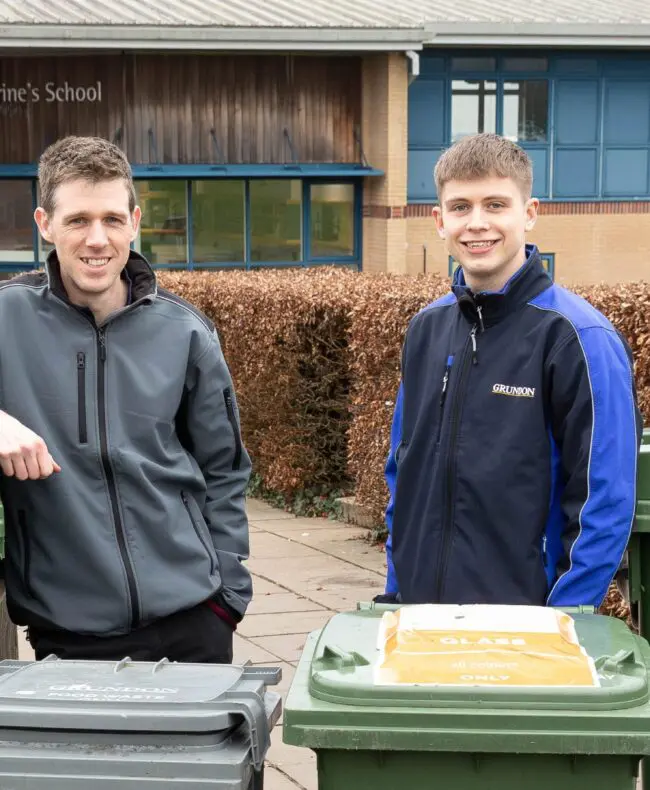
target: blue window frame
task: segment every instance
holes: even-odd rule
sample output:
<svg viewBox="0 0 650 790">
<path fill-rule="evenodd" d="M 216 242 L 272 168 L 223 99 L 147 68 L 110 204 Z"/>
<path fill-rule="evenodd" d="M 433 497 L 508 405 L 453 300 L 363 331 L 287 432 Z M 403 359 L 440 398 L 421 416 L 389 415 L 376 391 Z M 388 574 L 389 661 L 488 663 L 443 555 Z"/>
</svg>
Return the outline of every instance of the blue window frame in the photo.
<svg viewBox="0 0 650 790">
<path fill-rule="evenodd" d="M 535 195 L 546 200 L 568 201 L 611 200 L 647 200 L 650 196 L 650 55 L 646 53 L 572 53 L 490 52 L 477 55 L 476 51 L 452 53 L 443 56 L 425 51 L 421 58 L 421 74 L 409 88 L 409 140 L 408 201 L 414 203 L 436 200 L 432 171 L 438 158 L 459 132 L 492 131 L 517 139 L 533 160 Z"/>
<path fill-rule="evenodd" d="M 157 244 L 158 251 L 152 264 L 155 269 L 190 269 L 311 267 L 325 265 L 339 265 L 360 270 L 362 257 L 362 176 L 382 175 L 380 171 L 357 165 L 315 165 L 227 166 L 174 166 L 170 165 L 134 166 L 133 171 L 136 187 L 146 182 L 154 193 L 156 184 L 174 182 L 174 209 L 157 223 L 151 222 L 145 229 Z M 197 200 L 193 187 L 200 183 L 222 183 L 226 180 L 242 184 L 242 254 L 217 254 L 212 261 L 204 245 L 199 252 L 192 204 Z M 254 256 L 251 204 L 251 185 L 261 183 L 297 186 L 293 210 L 300 212 L 292 226 L 299 231 L 292 241 L 293 253 L 282 260 L 282 230 L 278 231 L 274 253 L 267 261 L 263 255 Z M 46 253 L 34 225 L 33 238 L 33 261 L 13 260 L 0 256 L 0 273 L 33 270 L 41 265 Z M 30 165 L 0 167 L 0 180 L 6 178 L 26 180 L 32 184 L 32 210 L 38 205 L 36 168 Z M 142 232 L 134 246 L 140 248 L 143 236 Z M 273 241 L 263 249 L 273 249 Z M 162 188 L 158 197 L 164 197 Z"/>
</svg>

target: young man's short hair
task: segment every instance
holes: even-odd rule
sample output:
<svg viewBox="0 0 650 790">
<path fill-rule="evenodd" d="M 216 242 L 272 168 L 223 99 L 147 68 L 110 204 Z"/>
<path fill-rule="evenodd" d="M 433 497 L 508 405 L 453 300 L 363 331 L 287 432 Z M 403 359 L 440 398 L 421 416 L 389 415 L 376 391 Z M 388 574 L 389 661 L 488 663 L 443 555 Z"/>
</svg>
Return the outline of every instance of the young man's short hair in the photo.
<svg viewBox="0 0 650 790">
<path fill-rule="evenodd" d="M 123 151 L 117 146 L 106 139 L 95 137 L 68 136 L 59 140 L 48 147 L 40 157 L 38 174 L 40 187 L 40 203 L 47 214 L 51 216 L 55 207 L 55 194 L 58 187 L 67 182 L 79 179 L 95 184 L 122 178 L 128 193 L 129 209 L 132 213 L 136 205 L 136 197 L 130 165 Z"/>
<path fill-rule="evenodd" d="M 438 196 L 440 196 L 445 184 L 453 180 L 464 181 L 472 181 L 492 176 L 511 179 L 518 184 L 525 199 L 530 198 L 532 193 L 533 169 L 531 160 L 523 149 L 508 139 L 492 133 L 481 133 L 463 138 L 450 147 L 439 159 L 434 170 L 434 175 Z"/>
</svg>

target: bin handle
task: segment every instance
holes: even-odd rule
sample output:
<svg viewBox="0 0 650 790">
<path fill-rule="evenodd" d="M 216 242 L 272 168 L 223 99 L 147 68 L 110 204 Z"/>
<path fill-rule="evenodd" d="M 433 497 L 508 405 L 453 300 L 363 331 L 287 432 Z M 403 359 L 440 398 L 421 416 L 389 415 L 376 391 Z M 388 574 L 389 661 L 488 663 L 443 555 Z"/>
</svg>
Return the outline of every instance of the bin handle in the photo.
<svg viewBox="0 0 650 790">
<path fill-rule="evenodd" d="M 624 664 L 636 664 L 634 650 L 630 649 L 621 649 L 612 656 L 602 656 L 597 659 L 595 663 L 597 669 L 600 670 L 616 672 L 618 669 L 619 671 Z"/>
<path fill-rule="evenodd" d="M 337 645 L 331 644 L 326 644 L 320 657 L 320 661 L 331 661 L 337 665 L 339 669 L 348 668 L 354 668 L 358 666 L 365 666 L 369 665 L 369 661 L 359 654 L 355 652 L 350 652 L 343 649 Z"/>
<path fill-rule="evenodd" d="M 240 715 L 245 720 L 249 732 L 253 766 L 259 772 L 264 764 L 265 756 L 270 746 L 270 735 L 265 706 L 262 698 L 254 691 L 235 690 L 226 692 L 219 700 L 215 700 L 212 704 L 226 713 Z"/>
</svg>

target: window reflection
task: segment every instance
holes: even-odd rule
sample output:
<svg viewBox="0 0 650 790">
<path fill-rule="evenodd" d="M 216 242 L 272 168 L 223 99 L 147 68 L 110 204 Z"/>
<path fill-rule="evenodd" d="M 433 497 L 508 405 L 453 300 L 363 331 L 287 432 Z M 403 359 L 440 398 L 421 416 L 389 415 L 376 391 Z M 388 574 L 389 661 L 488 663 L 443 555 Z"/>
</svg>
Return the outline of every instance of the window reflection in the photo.
<svg viewBox="0 0 650 790">
<path fill-rule="evenodd" d="M 452 141 L 456 141 L 462 137 L 482 132 L 496 132 L 496 99 L 497 89 L 496 82 L 483 80 L 452 80 Z"/>
<path fill-rule="evenodd" d="M 276 179 L 272 180 L 254 180 L 250 182 L 251 262 L 299 262 L 302 258 L 301 229 L 302 203 L 302 184 L 301 180 Z"/>
<path fill-rule="evenodd" d="M 354 186 L 350 184 L 313 184 L 310 189 L 311 210 L 310 229 L 311 258 L 331 257 L 345 257 L 354 255 Z"/>
<path fill-rule="evenodd" d="M 153 264 L 187 263 L 188 259 L 187 248 L 187 227 L 186 180 L 150 180 L 136 182 L 138 201 L 142 211 L 141 227 L 136 247 Z"/>
<path fill-rule="evenodd" d="M 533 80 L 531 81 L 509 81 L 504 83 L 503 128 L 503 135 L 513 141 L 525 142 L 546 141 L 548 129 L 548 83 L 544 80 Z"/>
<path fill-rule="evenodd" d="M 192 255 L 194 263 L 243 262 L 245 258 L 245 181 L 220 180 L 202 180 L 192 182 L 192 226 L 193 230 Z"/>
<path fill-rule="evenodd" d="M 34 253 L 32 191 L 32 182 L 28 180 L 1 180 L 0 185 L 0 263 L 13 262 L 34 262 Z"/>
</svg>

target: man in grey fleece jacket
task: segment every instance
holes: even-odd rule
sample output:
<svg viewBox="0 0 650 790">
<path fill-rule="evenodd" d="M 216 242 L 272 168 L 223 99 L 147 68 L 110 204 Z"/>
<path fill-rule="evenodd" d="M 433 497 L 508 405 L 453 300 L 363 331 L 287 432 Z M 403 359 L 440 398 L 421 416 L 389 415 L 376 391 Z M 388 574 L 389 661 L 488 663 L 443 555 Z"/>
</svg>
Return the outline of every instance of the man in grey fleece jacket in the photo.
<svg viewBox="0 0 650 790">
<path fill-rule="evenodd" d="M 38 659 L 53 653 L 63 658 L 161 660 L 225 663 L 232 661 L 233 630 L 244 615 L 252 594 L 251 578 L 243 562 L 248 557 L 249 539 L 244 497 L 251 464 L 242 443 L 233 384 L 212 323 L 189 303 L 159 288 L 148 261 L 130 249 L 140 222 L 130 168 L 122 151 L 104 139 L 76 137 L 58 141 L 42 154 L 39 171 L 42 204 L 34 216 L 44 239 L 55 246 L 44 272 L 31 273 L 0 284 L 0 491 L 6 522 L 5 575 L 9 613 L 16 624 L 26 625 Z"/>
</svg>

